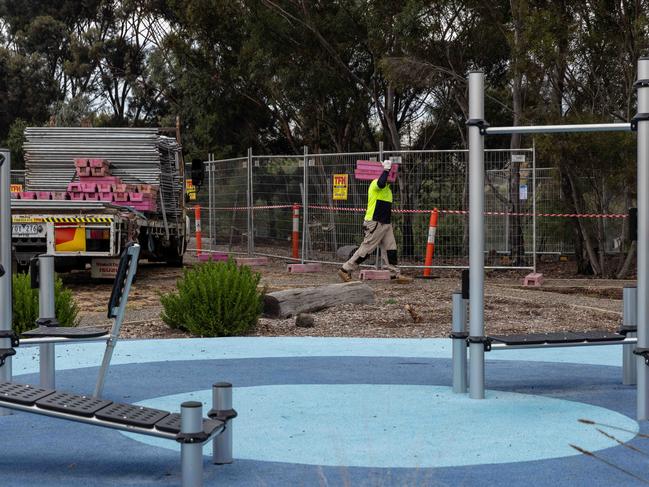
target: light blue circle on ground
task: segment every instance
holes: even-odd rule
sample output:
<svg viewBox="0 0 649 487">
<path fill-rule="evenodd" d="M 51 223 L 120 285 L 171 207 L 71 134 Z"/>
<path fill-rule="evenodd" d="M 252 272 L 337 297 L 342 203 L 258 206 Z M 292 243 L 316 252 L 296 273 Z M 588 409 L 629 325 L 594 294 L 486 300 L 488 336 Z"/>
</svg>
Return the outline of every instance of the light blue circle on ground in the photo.
<svg viewBox="0 0 649 487">
<path fill-rule="evenodd" d="M 638 430 L 638 424 L 628 417 L 605 408 L 583 403 L 533 395 L 488 390 L 485 400 L 473 400 L 444 386 L 348 384 L 340 385 L 309 384 L 305 385 L 276 385 L 233 388 L 233 404 L 239 415 L 233 426 L 235 458 L 264 461 L 331 466 L 395 468 L 431 468 L 532 461 L 580 454 L 570 444 L 593 452 L 619 444 L 597 431 L 596 427 L 578 422 L 581 417 L 623 429 L 607 431 L 623 442 L 630 441 Z M 181 403 L 189 399 L 203 401 L 205 412 L 211 408 L 211 389 L 150 399 L 138 404 L 177 412 Z M 165 448 L 179 448 L 174 442 L 124 433 L 131 438 Z M 204 454 L 211 455 L 211 447 L 205 447 Z"/>
</svg>

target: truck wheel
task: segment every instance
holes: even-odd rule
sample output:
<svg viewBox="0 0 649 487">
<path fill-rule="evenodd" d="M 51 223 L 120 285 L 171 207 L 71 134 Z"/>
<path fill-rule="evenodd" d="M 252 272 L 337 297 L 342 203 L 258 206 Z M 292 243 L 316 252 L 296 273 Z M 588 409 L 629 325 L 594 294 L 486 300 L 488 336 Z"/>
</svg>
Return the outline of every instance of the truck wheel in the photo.
<svg viewBox="0 0 649 487">
<path fill-rule="evenodd" d="M 167 263 L 170 267 L 183 267 L 184 251 L 184 246 L 181 240 L 172 239 L 171 244 L 165 252 L 165 259 Z"/>
</svg>

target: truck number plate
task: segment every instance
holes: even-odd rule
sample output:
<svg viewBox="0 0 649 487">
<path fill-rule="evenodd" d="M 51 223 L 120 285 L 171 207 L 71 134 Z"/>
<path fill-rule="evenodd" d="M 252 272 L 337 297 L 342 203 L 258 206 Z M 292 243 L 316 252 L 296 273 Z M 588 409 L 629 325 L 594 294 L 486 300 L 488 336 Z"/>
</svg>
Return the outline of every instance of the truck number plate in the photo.
<svg viewBox="0 0 649 487">
<path fill-rule="evenodd" d="M 42 224 L 28 223 L 23 223 L 19 224 L 12 224 L 12 233 L 14 237 L 39 237 L 45 235 L 45 229 Z"/>
</svg>

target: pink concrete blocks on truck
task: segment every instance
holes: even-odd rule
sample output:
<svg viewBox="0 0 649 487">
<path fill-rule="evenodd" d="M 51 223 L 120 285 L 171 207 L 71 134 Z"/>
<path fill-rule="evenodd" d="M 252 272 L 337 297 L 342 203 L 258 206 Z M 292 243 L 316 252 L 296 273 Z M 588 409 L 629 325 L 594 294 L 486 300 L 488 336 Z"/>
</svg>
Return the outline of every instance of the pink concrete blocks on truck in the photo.
<svg viewBox="0 0 649 487">
<path fill-rule="evenodd" d="M 523 286 L 529 286 L 540 287 L 543 283 L 544 281 L 543 274 L 539 273 L 530 273 L 524 278 L 523 282 Z"/>
<path fill-rule="evenodd" d="M 36 199 L 43 200 L 48 200 L 52 199 L 52 193 L 50 192 L 37 192 L 37 194 Z"/>
<path fill-rule="evenodd" d="M 370 181 L 379 178 L 383 171 L 382 163 L 374 161 L 370 161 L 358 160 L 357 163 L 354 176 L 356 180 Z M 398 164 L 393 164 L 388 176 L 388 182 L 394 182 L 396 179 L 398 171 Z"/>
<path fill-rule="evenodd" d="M 97 168 L 104 167 L 108 168 L 109 167 L 109 163 L 107 160 L 103 159 L 90 159 L 89 162 L 89 166 L 92 168 Z"/>
<path fill-rule="evenodd" d="M 109 172 L 108 168 L 104 166 L 100 167 L 92 167 L 90 168 L 91 172 L 91 176 L 96 177 L 105 177 L 110 175 Z"/>
<path fill-rule="evenodd" d="M 21 192 L 20 195 L 20 199 L 29 200 L 37 199 L 36 192 L 31 192 L 27 191 L 29 192 Z"/>
<path fill-rule="evenodd" d="M 68 192 L 68 194 L 71 200 L 76 201 L 80 201 L 85 200 L 85 194 L 80 192 Z"/>
<path fill-rule="evenodd" d="M 364 269 L 360 271 L 360 280 L 390 280 L 390 272 L 387 270 L 378 270 Z"/>
<path fill-rule="evenodd" d="M 254 257 L 250 258 L 236 258 L 235 260 L 238 265 L 259 266 L 268 265 L 269 261 L 267 257 Z"/>
<path fill-rule="evenodd" d="M 77 167 L 76 170 L 78 175 L 80 179 L 91 176 L 91 168 L 87 167 Z"/>
<path fill-rule="evenodd" d="M 75 168 L 84 168 L 89 167 L 89 160 L 85 158 L 78 158 L 74 159 Z"/>
<path fill-rule="evenodd" d="M 82 182 L 80 183 L 79 183 L 81 187 L 81 192 L 86 193 L 93 193 L 97 192 L 97 184 L 93 182 Z"/>
<path fill-rule="evenodd" d="M 71 193 L 79 193 L 83 192 L 82 188 L 82 184 L 78 182 L 72 182 L 68 184 L 67 191 Z"/>
<path fill-rule="evenodd" d="M 66 200 L 68 199 L 68 195 L 67 192 L 52 192 L 52 200 Z"/>
<path fill-rule="evenodd" d="M 101 192 L 99 193 L 98 193 L 100 201 L 111 202 L 113 201 L 113 193 L 111 192 Z"/>
<path fill-rule="evenodd" d="M 322 267 L 320 263 L 310 263 L 300 264 L 294 263 L 296 264 L 289 264 L 287 267 L 287 273 L 307 273 L 320 272 L 322 271 Z"/>
</svg>

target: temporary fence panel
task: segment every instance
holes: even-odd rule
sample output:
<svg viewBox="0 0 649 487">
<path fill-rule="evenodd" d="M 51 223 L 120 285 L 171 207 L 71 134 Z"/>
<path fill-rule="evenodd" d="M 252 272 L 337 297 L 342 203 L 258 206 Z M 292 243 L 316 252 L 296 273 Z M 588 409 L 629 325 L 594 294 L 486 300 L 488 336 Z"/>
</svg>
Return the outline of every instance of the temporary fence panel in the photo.
<svg viewBox="0 0 649 487">
<path fill-rule="evenodd" d="M 293 219 L 292 205 L 300 204 L 300 259 L 328 263 L 342 263 L 360 243 L 369 181 L 355 180 L 354 171 L 358 160 L 378 160 L 389 158 L 399 162 L 399 175 L 393 186 L 394 201 L 393 224 L 398 245 L 401 265 L 405 267 L 423 267 L 425 258 L 430 212 L 437 207 L 439 212 L 433 267 L 465 267 L 468 263 L 467 211 L 468 207 L 467 150 L 417 151 L 293 155 L 289 156 L 257 156 L 208 162 L 209 202 L 208 231 L 202 230 L 218 250 L 246 252 L 252 249 L 257 254 L 291 259 Z M 534 149 L 486 151 L 485 210 L 488 216 L 486 228 L 486 259 L 489 267 L 533 268 L 535 263 L 534 242 L 540 240 L 535 228 L 534 207 L 541 202 L 537 196 Z"/>
<path fill-rule="evenodd" d="M 304 156 L 252 156 L 252 191 L 254 226 L 254 248 L 256 254 L 274 257 L 291 258 L 293 218 L 292 206 L 299 203 L 301 209 L 303 201 L 304 181 Z"/>
<path fill-rule="evenodd" d="M 248 170 L 249 162 L 247 157 L 236 158 L 214 161 L 206 161 L 206 174 L 207 192 L 201 190 L 198 202 L 205 206 L 205 212 L 202 218 L 203 228 L 203 238 L 208 242 L 202 246 L 209 252 L 222 251 L 237 253 L 246 253 L 250 245 L 248 224 L 249 206 L 249 179 Z"/>
</svg>

